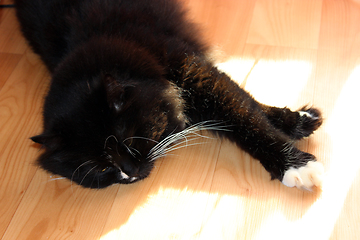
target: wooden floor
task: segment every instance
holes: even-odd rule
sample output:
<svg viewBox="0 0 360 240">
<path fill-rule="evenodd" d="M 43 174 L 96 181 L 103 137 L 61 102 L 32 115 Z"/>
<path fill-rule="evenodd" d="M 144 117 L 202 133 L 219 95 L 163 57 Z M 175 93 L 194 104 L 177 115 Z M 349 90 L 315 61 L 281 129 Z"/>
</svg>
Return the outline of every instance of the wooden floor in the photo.
<svg viewBox="0 0 360 240">
<path fill-rule="evenodd" d="M 314 105 L 322 110 L 325 118 L 324 124 L 311 138 L 299 142 L 299 147 L 316 155 L 325 166 L 326 174 L 323 190 L 308 192 L 287 188 L 278 181 L 270 181 L 270 176 L 257 161 L 227 141 L 204 139 L 204 144 L 177 151 L 175 155 L 159 160 L 150 177 L 143 181 L 130 185 L 116 185 L 103 190 L 92 190 L 84 189 L 42 171 L 34 163 L 41 150 L 29 140 L 30 136 L 40 133 L 42 126 L 41 115 L 43 99 L 49 84 L 49 74 L 37 56 L 32 53 L 20 33 L 13 9 L 0 9 L 0 236 L 1 240 L 73 239 L 100 240 L 125 239 L 345 239 L 360 239 L 360 159 L 358 150 L 360 131 L 360 1 L 350 0 L 183 0 L 190 9 L 189 15 L 203 26 L 205 36 L 217 51 L 218 59 L 225 61 L 230 56 L 233 60 L 219 66 L 227 71 L 260 101 L 271 105 L 286 106 L 296 109 L 305 104 Z M 2 0 L 1 4 L 12 2 Z"/>
</svg>

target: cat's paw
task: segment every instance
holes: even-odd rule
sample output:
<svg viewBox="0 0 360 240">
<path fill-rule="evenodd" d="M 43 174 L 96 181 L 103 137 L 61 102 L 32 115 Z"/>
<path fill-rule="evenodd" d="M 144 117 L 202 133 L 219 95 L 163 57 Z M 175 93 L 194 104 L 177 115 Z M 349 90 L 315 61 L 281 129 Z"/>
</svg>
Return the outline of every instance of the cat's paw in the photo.
<svg viewBox="0 0 360 240">
<path fill-rule="evenodd" d="M 295 186 L 300 189 L 302 189 L 311 190 L 313 186 L 321 187 L 322 185 L 323 178 L 324 174 L 324 169 L 323 165 L 319 162 L 315 161 L 309 161 L 306 165 L 297 169 L 292 167 L 286 171 L 282 180 L 283 184 L 289 187 L 295 187 Z"/>
<path fill-rule="evenodd" d="M 293 137 L 296 139 L 300 139 L 306 137 L 307 137 L 313 133 L 314 131 L 320 127 L 323 121 L 322 118 L 321 113 L 318 109 L 312 108 L 308 108 L 304 107 L 298 111 L 299 116 L 298 118 L 298 122 L 294 132 Z"/>
</svg>

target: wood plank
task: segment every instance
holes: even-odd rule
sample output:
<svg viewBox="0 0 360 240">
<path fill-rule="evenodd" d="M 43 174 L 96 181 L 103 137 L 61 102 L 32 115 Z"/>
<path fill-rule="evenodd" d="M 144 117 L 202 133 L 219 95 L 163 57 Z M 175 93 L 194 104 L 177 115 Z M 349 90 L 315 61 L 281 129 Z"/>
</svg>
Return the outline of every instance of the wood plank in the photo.
<svg viewBox="0 0 360 240">
<path fill-rule="evenodd" d="M 329 200 L 323 203 L 324 206 L 331 207 L 332 211 L 329 215 L 334 216 L 331 221 L 326 222 L 329 227 L 333 227 L 330 239 L 356 239 L 360 237 L 359 219 L 360 213 L 360 209 L 358 203 L 360 199 L 359 191 L 360 187 L 360 158 L 357 151 L 358 144 L 354 137 L 359 134 L 359 130 L 356 126 L 360 117 L 359 112 L 353 109 L 356 103 L 360 102 L 358 91 L 360 88 L 360 57 L 360 26 L 357 24 L 360 20 L 360 1 L 324 1 L 322 17 L 322 25 L 319 46 L 319 62 L 322 58 L 324 65 L 319 65 L 318 80 L 319 97 L 317 100 L 323 103 L 328 103 L 331 107 L 325 108 L 329 115 L 325 128 L 325 134 L 332 147 L 326 153 L 325 157 L 329 163 L 328 176 L 328 189 L 324 194 L 328 195 Z"/>
<path fill-rule="evenodd" d="M 3 4 L 13 4 L 14 1 L 12 0 L 1 0 L 0 3 Z"/>
<path fill-rule="evenodd" d="M 359 201 L 360 196 L 356 193 L 360 186 L 358 179 L 360 172 L 360 157 L 358 157 L 356 140 L 354 138 L 359 132 L 358 128 L 354 128 L 360 116 L 359 111 L 353 111 L 354 103 L 360 102 L 359 96 L 357 92 L 360 87 L 360 71 L 359 48 L 340 41 L 337 44 L 344 46 L 336 50 L 320 50 L 318 56 L 318 66 L 316 87 L 316 91 L 314 95 L 314 102 L 318 105 L 323 106 L 323 111 L 326 117 L 324 125 L 315 137 L 326 146 L 317 154 L 325 161 L 327 168 L 327 180 L 324 185 L 323 198 L 318 208 L 318 212 L 321 208 L 332 209 L 327 215 L 326 221 L 322 224 L 322 228 L 328 228 L 330 239 L 357 239 L 352 236 L 360 236 L 360 231 L 357 227 L 360 210 L 357 204 L 353 204 L 354 198 Z M 350 231 L 342 231 L 347 227 Z"/>
<path fill-rule="evenodd" d="M 322 13 L 321 28 L 319 43 L 319 49 L 328 50 L 342 50 L 346 53 L 350 53 L 350 51 L 357 52 L 354 48 L 360 45 L 360 27 L 358 23 L 360 20 L 360 2 L 354 0 L 344 1 L 328 0 L 324 1 Z"/>
<path fill-rule="evenodd" d="M 203 30 L 205 38 L 214 49 L 214 51 L 218 51 L 217 56 L 225 55 L 222 57 L 241 55 L 246 41 L 252 16 L 252 14 L 256 1 L 236 0 L 224 0 L 220 1 L 216 0 L 200 0 L 196 1 L 188 0 L 183 0 L 190 11 L 189 12 L 190 19 L 194 19 L 194 22 L 201 23 L 199 27 Z"/>
<path fill-rule="evenodd" d="M 1 37 L 0 52 L 9 53 L 19 54 L 23 54 L 28 47 L 25 40 L 22 36 L 21 32 L 19 30 L 20 28 L 15 16 L 15 9 L 11 8 L 7 8 L 5 9 L 0 9 L 0 35 Z"/>
<path fill-rule="evenodd" d="M 360 231 L 354 227 L 359 224 L 356 221 L 360 212 L 358 205 L 351 205 L 351 211 L 346 211 L 348 208 L 347 204 L 352 204 L 351 199 L 347 200 L 347 195 L 352 194 L 349 190 L 353 187 L 359 187 L 358 182 L 356 179 L 360 171 L 360 159 L 357 154 L 354 140 L 346 141 L 359 133 L 358 129 L 353 127 L 356 121 L 360 116 L 358 112 L 349 110 L 349 106 L 356 102 L 360 101 L 356 90 L 360 88 L 360 83 L 358 80 L 360 72 L 358 67 L 354 68 L 352 66 L 357 64 L 353 61 L 343 61 L 342 54 L 337 51 L 319 51 L 318 56 L 316 90 L 314 94 L 314 100 L 315 104 L 321 106 L 325 117 L 325 121 L 323 126 L 313 138 L 313 141 L 316 141 L 318 146 L 315 153 L 325 164 L 327 173 L 326 180 L 323 187 L 322 197 L 316 206 L 314 206 L 312 215 L 325 215 L 322 222 L 317 231 L 328 239 L 357 239 L 346 237 L 351 236 L 359 235 Z M 353 230 L 340 236 L 334 235 L 347 225 Z M 346 124 L 344 121 L 344 115 L 346 115 Z M 334 238 L 329 238 L 332 234 Z M 358 200 L 360 196 L 356 196 Z"/>
<path fill-rule="evenodd" d="M 0 91 L 5 83 L 8 79 L 11 74 L 18 63 L 20 61 L 21 55 L 13 54 L 1 53 L 0 51 L 0 73 L 1 71 L 0 78 Z"/>
<path fill-rule="evenodd" d="M 5 234 L 2 239 L 60 239 L 64 238 L 69 239 L 99 239 L 104 225 L 119 187 L 119 186 L 110 187 L 104 190 L 98 190 L 85 189 L 79 186 L 72 185 L 70 181 L 61 179 L 59 180 L 52 180 L 47 173 L 39 169 L 36 174 L 28 189 Z"/>
<path fill-rule="evenodd" d="M 40 130 L 41 124 L 41 105 L 44 92 L 47 86 L 47 81 L 48 75 L 38 57 L 29 51 L 21 59 L 19 63 L 1 90 L 0 94 L 0 135 L 2 136 L 0 140 L 0 172 L 1 180 L 0 197 L 2 206 L 0 210 L 0 236 L 2 236 L 19 204 L 37 168 L 33 163 L 38 151 L 28 138 Z"/>
<path fill-rule="evenodd" d="M 256 3 L 250 27 L 248 38 L 246 43 L 251 44 L 255 44 L 304 48 L 317 49 L 321 18 L 322 0 L 309 1 L 287 0 L 267 1 L 269 0 L 258 0 Z"/>
<path fill-rule="evenodd" d="M 359 205 L 360 197 L 360 172 L 359 170 L 353 181 L 351 186 L 348 190 L 346 197 L 343 203 L 343 207 L 335 224 L 334 229 L 330 238 L 328 239 L 358 239 L 360 235 L 360 216 L 359 211 L 360 213 Z"/>
</svg>

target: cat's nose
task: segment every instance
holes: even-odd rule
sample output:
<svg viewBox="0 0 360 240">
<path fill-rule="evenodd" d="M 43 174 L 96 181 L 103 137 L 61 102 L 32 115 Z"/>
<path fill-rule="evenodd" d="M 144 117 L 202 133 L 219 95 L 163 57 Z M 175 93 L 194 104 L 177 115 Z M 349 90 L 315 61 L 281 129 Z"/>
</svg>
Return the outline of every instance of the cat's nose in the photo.
<svg viewBox="0 0 360 240">
<path fill-rule="evenodd" d="M 138 167 L 135 163 L 136 159 L 131 156 L 122 156 L 118 164 L 120 166 L 120 170 L 129 178 L 130 178 L 138 176 L 139 172 L 139 165 Z"/>
<path fill-rule="evenodd" d="M 135 177 L 138 176 L 139 171 L 139 167 L 135 166 L 137 165 L 131 164 L 123 164 L 123 166 L 121 168 L 122 171 L 131 178 L 131 177 Z"/>
</svg>

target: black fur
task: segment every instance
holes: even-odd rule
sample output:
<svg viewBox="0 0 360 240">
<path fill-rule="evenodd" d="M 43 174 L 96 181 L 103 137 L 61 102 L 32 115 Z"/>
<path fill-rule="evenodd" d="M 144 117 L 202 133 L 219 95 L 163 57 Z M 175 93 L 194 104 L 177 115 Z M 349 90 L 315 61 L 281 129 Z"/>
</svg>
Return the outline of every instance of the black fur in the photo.
<svg viewBox="0 0 360 240">
<path fill-rule="evenodd" d="M 322 124 L 321 116 L 318 110 L 311 108 L 301 110 L 311 113 L 312 117 L 303 116 L 286 108 L 281 109 L 260 104 L 230 79 L 226 74 L 219 72 L 205 56 L 207 49 L 194 25 L 185 19 L 185 13 L 177 1 L 165 0 L 16 0 L 17 15 L 24 34 L 35 52 L 39 54 L 53 76 L 51 86 L 44 105 L 44 132 L 31 139 L 45 146 L 46 150 L 39 158 L 39 164 L 50 172 L 64 176 L 85 187 L 102 188 L 115 183 L 130 183 L 148 177 L 153 165 L 153 159 L 149 157 L 161 142 L 195 124 L 202 126 L 212 122 L 217 124 L 221 123 L 227 131 L 213 132 L 220 136 L 228 138 L 260 161 L 273 178 L 282 180 L 285 171 L 291 167 L 299 168 L 316 157 L 288 145 L 293 141 L 308 136 Z"/>
</svg>

